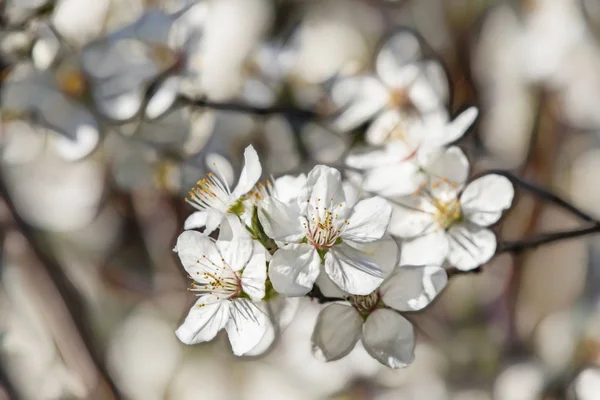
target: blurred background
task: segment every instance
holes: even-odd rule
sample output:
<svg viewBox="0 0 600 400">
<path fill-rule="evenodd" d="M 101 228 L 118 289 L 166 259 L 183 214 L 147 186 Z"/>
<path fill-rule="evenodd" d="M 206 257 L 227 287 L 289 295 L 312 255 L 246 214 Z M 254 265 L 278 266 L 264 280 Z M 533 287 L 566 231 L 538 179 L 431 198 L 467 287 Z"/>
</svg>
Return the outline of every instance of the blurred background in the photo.
<svg viewBox="0 0 600 400">
<path fill-rule="evenodd" d="M 216 162 L 231 180 L 239 173 L 243 150 L 250 142 L 258 149 L 266 175 L 306 171 L 319 162 L 336 165 L 362 133 L 340 134 L 326 124 L 332 108 L 327 95 L 332 78 L 369 71 L 381 41 L 401 25 L 421 34 L 427 54 L 443 62 L 451 82 L 451 112 L 476 104 L 481 114 L 473 130 L 459 144 L 471 158 L 473 172 L 502 168 L 558 193 L 593 215 L 600 216 L 600 0 L 210 0 L 191 2 L 164 0 L 3 0 L 0 21 L 1 105 L 0 190 L 0 399 L 360 399 L 459 400 L 600 399 L 600 240 L 592 237 L 557 243 L 524 253 L 495 257 L 480 273 L 453 277 L 440 299 L 424 312 L 412 315 L 419 335 L 415 362 L 404 370 L 390 370 L 370 358 L 360 345 L 345 359 L 325 364 L 311 356 L 310 337 L 320 305 L 302 298 L 293 320 L 267 355 L 253 359 L 234 358 L 223 336 L 208 344 L 185 347 L 173 334 L 192 303 L 185 274 L 171 250 L 192 208 L 183 201 L 189 189 Z M 578 227 L 574 217 L 522 192 L 497 232 L 508 241 L 543 232 Z"/>
</svg>

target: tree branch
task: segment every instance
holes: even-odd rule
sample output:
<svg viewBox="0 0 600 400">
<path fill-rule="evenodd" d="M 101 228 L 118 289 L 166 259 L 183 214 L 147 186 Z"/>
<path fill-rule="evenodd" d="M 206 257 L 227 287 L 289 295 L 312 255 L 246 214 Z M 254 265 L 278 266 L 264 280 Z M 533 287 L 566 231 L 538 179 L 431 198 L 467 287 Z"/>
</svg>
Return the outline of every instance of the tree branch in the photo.
<svg viewBox="0 0 600 400">
<path fill-rule="evenodd" d="M 500 242 L 497 247 L 496 255 L 503 253 L 509 253 L 518 254 L 528 250 L 536 248 L 540 246 L 553 243 L 558 241 L 572 239 L 594 234 L 600 233 L 600 222 L 594 225 L 589 227 L 572 230 L 563 231 L 541 234 L 528 239 L 514 241 Z M 477 268 L 469 271 L 461 271 L 454 267 L 447 269 L 448 276 L 460 275 L 481 272 L 481 268 Z"/>
<path fill-rule="evenodd" d="M 319 114 L 314 111 L 288 106 L 282 106 L 262 107 L 239 103 L 228 103 L 216 102 L 205 99 L 194 99 L 180 95 L 178 101 L 184 104 L 207 108 L 215 110 L 219 110 L 239 112 L 260 116 L 265 116 L 279 114 L 309 119 L 319 118 Z"/>
<path fill-rule="evenodd" d="M 589 222 L 596 224 L 600 224 L 600 221 L 583 211 L 573 205 L 568 201 L 557 195 L 533 184 L 525 181 L 508 171 L 502 170 L 492 170 L 486 171 L 485 175 L 491 174 L 495 174 L 504 176 L 517 186 L 531 193 L 568 211 L 583 220 Z"/>
</svg>

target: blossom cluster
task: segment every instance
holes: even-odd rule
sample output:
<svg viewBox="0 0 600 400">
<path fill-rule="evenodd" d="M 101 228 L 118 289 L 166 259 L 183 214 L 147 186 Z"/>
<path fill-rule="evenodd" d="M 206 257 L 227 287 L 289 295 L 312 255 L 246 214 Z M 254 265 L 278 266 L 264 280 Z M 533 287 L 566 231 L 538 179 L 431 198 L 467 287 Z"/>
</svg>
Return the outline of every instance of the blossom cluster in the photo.
<svg viewBox="0 0 600 400">
<path fill-rule="evenodd" d="M 339 170 L 318 164 L 307 175 L 285 176 L 259 184 L 262 168 L 256 151 L 250 145 L 245 151 L 245 164 L 236 187 L 231 189 L 219 171 L 199 181 L 187 201 L 199 210 L 186 219 L 186 231 L 179 236 L 175 249 L 192 282 L 191 290 L 198 298 L 177 334 L 181 341 L 190 344 L 211 340 L 223 327 L 227 332 L 235 355 L 257 355 L 268 349 L 274 339 L 279 318 L 272 303 L 283 297 L 315 296 L 315 291 L 337 301 L 322 310 L 315 326 L 312 343 L 314 353 L 328 362 L 348 355 L 360 338 L 367 352 L 381 363 L 393 368 L 405 367 L 414 359 L 415 336 L 413 326 L 403 314 L 421 310 L 430 304 L 448 283 L 444 260 L 462 269 L 474 268 L 492 257 L 495 250 L 495 235 L 486 227 L 497 221 L 512 201 L 513 187 L 503 176 L 487 175 L 472 182 L 463 189 L 466 172 L 459 169 L 468 166 L 464 154 L 456 147 L 438 149 L 428 157 L 436 157 L 415 170 L 422 182 L 414 193 L 401 197 L 405 202 L 413 201 L 413 209 L 371 193 L 343 178 Z M 401 258 L 400 249 L 408 248 L 409 256 Z M 412 264 L 404 263 L 405 258 L 423 261 Z M 401 159 L 400 164 L 417 162 L 412 159 Z"/>
</svg>

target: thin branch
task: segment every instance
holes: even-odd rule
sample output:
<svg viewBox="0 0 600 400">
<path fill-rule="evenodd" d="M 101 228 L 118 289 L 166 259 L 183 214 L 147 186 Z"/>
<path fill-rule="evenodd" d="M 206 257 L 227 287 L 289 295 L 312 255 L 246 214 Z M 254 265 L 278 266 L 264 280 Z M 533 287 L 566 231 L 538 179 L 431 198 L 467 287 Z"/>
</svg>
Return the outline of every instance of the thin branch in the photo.
<svg viewBox="0 0 600 400">
<path fill-rule="evenodd" d="M 317 285 L 314 285 L 313 288 L 307 295 L 309 298 L 316 300 L 321 304 L 329 303 L 334 302 L 340 301 L 344 301 L 348 300 L 344 298 L 331 297 L 325 296 Z"/>
<path fill-rule="evenodd" d="M 573 205 L 568 201 L 557 195 L 533 184 L 525 181 L 508 171 L 502 170 L 491 170 L 485 172 L 485 175 L 492 174 L 502 175 L 509 179 L 512 183 L 529 192 L 568 211 L 583 220 L 589 222 L 596 224 L 600 224 L 600 221 L 583 211 Z"/>
<path fill-rule="evenodd" d="M 228 103 L 216 102 L 205 99 L 194 99 L 182 96 L 180 96 L 178 100 L 183 104 L 209 108 L 215 110 L 220 110 L 238 112 L 261 116 L 265 116 L 279 114 L 309 119 L 315 119 L 321 116 L 315 111 L 303 109 L 291 106 L 282 106 L 262 107 L 239 103 Z"/>
<path fill-rule="evenodd" d="M 528 239 L 514 241 L 500 242 L 497 248 L 496 254 L 507 253 L 519 254 L 527 250 L 534 249 L 541 246 L 559 241 L 582 237 L 585 236 L 600 233 L 600 222 L 590 227 L 583 228 L 572 230 L 563 231 L 541 234 Z M 449 268 L 447 271 L 449 277 L 456 275 L 475 273 L 481 272 L 480 268 L 468 271 L 462 271 L 455 268 Z"/>
</svg>

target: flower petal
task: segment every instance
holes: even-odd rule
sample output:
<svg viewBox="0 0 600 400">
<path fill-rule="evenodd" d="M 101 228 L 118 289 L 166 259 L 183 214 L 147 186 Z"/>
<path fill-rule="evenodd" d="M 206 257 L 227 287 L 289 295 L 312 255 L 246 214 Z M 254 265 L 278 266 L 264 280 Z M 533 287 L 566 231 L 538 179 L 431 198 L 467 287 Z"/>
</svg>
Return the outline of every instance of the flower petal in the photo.
<svg viewBox="0 0 600 400">
<path fill-rule="evenodd" d="M 80 125 L 75 132 L 76 137 L 74 139 L 61 135 L 57 135 L 53 138 L 52 145 L 57 154 L 61 156 L 64 159 L 70 161 L 76 161 L 89 155 L 97 146 L 99 142 L 100 136 L 99 132 L 96 126 L 86 125 Z"/>
<path fill-rule="evenodd" d="M 343 79 L 336 83 L 332 89 L 332 99 L 341 109 L 339 113 L 333 118 L 332 124 L 335 129 L 342 132 L 346 132 L 354 129 L 371 118 L 377 113 L 384 108 L 387 103 L 389 97 L 389 93 L 379 80 L 371 76 L 358 76 Z"/>
<path fill-rule="evenodd" d="M 338 360 L 351 352 L 360 337 L 363 321 L 359 313 L 352 307 L 348 305 L 335 303 L 329 305 L 322 309 L 318 316 L 311 340 L 313 352 L 317 357 L 329 361 Z"/>
<path fill-rule="evenodd" d="M 222 240 L 220 239 L 215 243 L 225 263 L 234 271 L 238 271 L 245 267 L 253 251 L 253 241 L 250 239 L 237 238 L 232 240 Z"/>
<path fill-rule="evenodd" d="M 237 185 L 232 193 L 234 198 L 238 198 L 247 193 L 256 185 L 262 173 L 262 169 L 258 155 L 252 144 L 245 149 L 244 155 L 245 163 L 243 168 Z"/>
<path fill-rule="evenodd" d="M 438 141 L 438 145 L 443 146 L 453 142 L 461 138 L 472 125 L 475 121 L 479 113 L 477 107 L 469 107 L 460 114 L 453 119 L 446 127 L 444 134 L 445 136 Z"/>
<path fill-rule="evenodd" d="M 275 193 L 275 197 L 280 201 L 287 204 L 291 203 L 297 198 L 300 191 L 306 183 L 306 174 L 301 174 L 297 176 L 285 175 L 280 177 L 276 179 L 273 183 Z"/>
<path fill-rule="evenodd" d="M 370 170 L 366 173 L 364 178 L 363 187 L 366 191 L 379 194 L 383 196 L 391 197 L 408 195 L 414 193 L 425 182 L 426 176 L 421 172 L 420 168 L 416 163 L 408 162 L 402 162 L 395 164 L 381 166 Z"/>
<path fill-rule="evenodd" d="M 277 241 L 284 242 L 299 242 L 305 236 L 305 232 L 301 224 L 301 216 L 292 205 L 285 204 L 273 197 L 267 197 L 260 202 L 258 208 L 258 214 L 259 220 L 264 231 L 269 237 Z"/>
<path fill-rule="evenodd" d="M 424 234 L 436 227 L 434 215 L 420 210 L 417 201 L 410 198 L 404 198 L 396 203 L 392 201 L 392 214 L 388 228 L 389 234 L 403 238 L 413 238 Z M 401 202 L 403 204 L 397 204 Z"/>
<path fill-rule="evenodd" d="M 415 62 L 419 60 L 422 55 L 419 41 L 415 35 L 411 32 L 404 30 L 396 33 L 389 38 L 384 44 L 377 56 L 376 63 L 376 70 L 378 74 L 388 87 L 402 87 L 408 85 L 411 81 L 418 74 L 419 69 Z"/>
<path fill-rule="evenodd" d="M 418 311 L 430 304 L 446 285 L 447 281 L 447 275 L 444 269 L 438 266 L 421 266 L 405 265 L 396 268 L 388 279 L 381 285 L 380 290 L 384 304 L 398 311 Z"/>
<path fill-rule="evenodd" d="M 216 335 L 227 323 L 229 319 L 229 301 L 220 301 L 210 304 L 203 304 L 204 299 L 200 298 L 190 310 L 183 324 L 177 329 L 176 334 L 180 341 L 189 345 L 212 340 Z"/>
<path fill-rule="evenodd" d="M 179 235 L 175 249 L 179 256 L 183 266 L 187 273 L 195 280 L 199 274 L 200 276 L 204 270 L 198 261 L 204 257 L 208 258 L 212 263 L 221 264 L 221 256 L 213 240 L 207 236 L 197 231 L 189 230 Z"/>
<path fill-rule="evenodd" d="M 311 290 L 319 274 L 321 262 L 320 258 L 316 250 L 311 246 L 307 244 L 288 244 L 275 252 L 269 266 L 268 271 L 269 277 L 276 291 L 291 297 L 298 296 L 303 296 Z"/>
<path fill-rule="evenodd" d="M 465 225 L 461 224 L 453 227 L 449 230 L 447 236 L 449 241 L 450 249 L 448 257 L 449 262 L 457 268 L 464 271 L 471 270 L 490 260 L 496 252 L 496 238 L 493 232 L 489 230 Z"/>
<path fill-rule="evenodd" d="M 316 280 L 316 284 L 323 295 L 327 297 L 336 298 L 341 298 L 339 299 L 345 298 L 349 296 L 349 294 L 341 289 L 332 281 L 324 270 L 322 270 L 319 275 L 318 279 Z"/>
<path fill-rule="evenodd" d="M 208 212 L 202 211 L 196 211 L 186 218 L 184 225 L 185 230 L 193 229 L 197 229 L 204 228 L 206 225 L 208 217 Z"/>
<path fill-rule="evenodd" d="M 366 131 L 365 138 L 368 144 L 377 146 L 391 143 L 395 144 L 394 152 L 400 161 L 409 159 L 419 147 L 424 138 L 423 123 L 421 117 L 394 109 L 382 112 L 372 123 Z"/>
<path fill-rule="evenodd" d="M 350 210 L 347 206 L 340 172 L 336 169 L 322 165 L 316 165 L 310 172 L 307 177 L 306 185 L 302 191 L 298 198 L 298 205 L 303 216 L 317 216 L 323 220 L 327 218 L 328 213 L 334 210 L 340 221 L 346 219 L 347 215 Z"/>
<path fill-rule="evenodd" d="M 244 293 L 248 294 L 253 301 L 258 301 L 263 299 L 265 295 L 265 284 L 267 276 L 266 257 L 264 252 L 256 252 L 250 259 L 242 272 L 241 282 Z"/>
<path fill-rule="evenodd" d="M 477 179 L 469 184 L 465 189 L 460 198 L 462 209 L 465 216 L 469 221 L 481 226 L 488 226 L 498 221 L 501 217 L 503 211 L 510 208 L 514 195 L 514 188 L 510 180 L 505 177 L 500 175 L 490 174 Z"/>
<path fill-rule="evenodd" d="M 158 118 L 168 111 L 175 101 L 179 92 L 180 78 L 179 76 L 170 76 L 163 81 L 147 103 L 145 113 L 148 118 L 153 119 Z"/>
<path fill-rule="evenodd" d="M 348 219 L 348 226 L 342 234 L 342 239 L 347 239 L 352 241 L 361 243 L 370 242 L 381 239 L 386 232 L 391 216 L 392 208 L 388 201 L 380 197 L 373 197 L 358 202 L 354 207 L 352 213 Z"/>
<path fill-rule="evenodd" d="M 458 191 L 462 188 L 468 177 L 469 171 L 469 163 L 467 158 L 462 150 L 455 146 L 445 149 L 440 149 L 429 153 L 423 163 L 423 167 L 426 171 L 429 178 L 429 189 L 434 197 L 444 197 L 445 193 Z"/>
<path fill-rule="evenodd" d="M 414 333 L 414 329 L 411 323 L 395 311 L 383 308 L 375 311 L 369 315 L 363 326 L 363 335 L 362 339 L 365 350 L 374 358 L 386 366 L 393 368 L 404 368 L 414 360 L 415 337 Z"/>
<path fill-rule="evenodd" d="M 233 353 L 238 356 L 244 355 L 257 346 L 267 332 L 271 323 L 267 315 L 254 303 L 247 299 L 237 299 L 231 302 L 230 309 L 230 319 L 225 327 L 232 347 Z"/>
<path fill-rule="evenodd" d="M 402 241 L 402 252 L 400 265 L 441 265 L 446 259 L 450 250 L 449 243 L 446 234 L 443 230 L 439 230 L 408 240 Z"/>
<path fill-rule="evenodd" d="M 447 103 L 449 98 L 449 80 L 446 71 L 440 61 L 436 60 L 426 60 L 421 67 L 422 72 L 430 86 L 439 99 L 444 103 Z"/>
<path fill-rule="evenodd" d="M 333 282 L 342 290 L 351 294 L 362 295 L 370 294 L 374 290 L 380 285 L 384 278 L 384 272 L 382 266 L 378 265 L 375 255 L 367 253 L 350 246 L 346 242 L 332 247 L 325 256 L 325 271 Z"/>
</svg>

